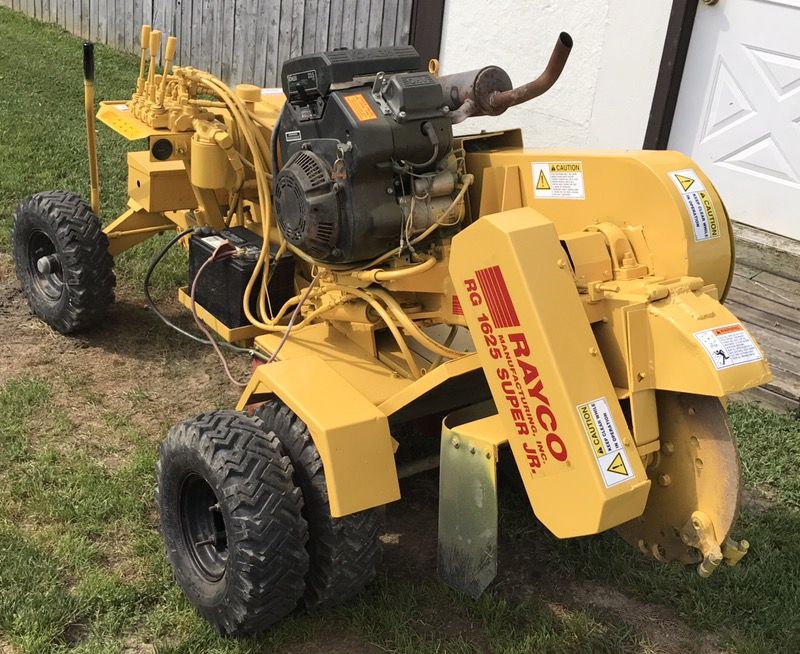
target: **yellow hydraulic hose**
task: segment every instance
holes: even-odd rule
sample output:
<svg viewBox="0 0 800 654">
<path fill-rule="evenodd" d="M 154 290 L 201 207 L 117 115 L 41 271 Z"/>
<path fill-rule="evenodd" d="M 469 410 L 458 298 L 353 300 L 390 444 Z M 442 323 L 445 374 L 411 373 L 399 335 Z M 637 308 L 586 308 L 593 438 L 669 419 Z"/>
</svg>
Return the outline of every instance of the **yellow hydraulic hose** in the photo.
<svg viewBox="0 0 800 654">
<path fill-rule="evenodd" d="M 381 299 L 411 337 L 427 349 L 437 354 L 449 359 L 460 358 L 464 353 L 444 346 L 433 339 L 422 331 L 423 330 L 411 320 L 396 300 L 387 292 L 381 289 L 370 289 L 370 293 L 376 297 Z"/>
<path fill-rule="evenodd" d="M 428 255 L 422 262 L 413 265 L 391 270 L 375 269 L 371 269 L 359 271 L 353 274 L 358 280 L 376 282 L 394 280 L 422 273 L 432 268 L 436 265 L 437 261 L 435 257 Z"/>
<path fill-rule="evenodd" d="M 405 340 L 389 314 L 383 306 L 373 298 L 370 294 L 359 289 L 335 284 L 327 287 L 329 289 L 334 289 L 359 298 L 367 302 L 378 314 L 389 329 L 396 341 L 409 367 L 410 372 L 415 379 L 420 377 L 421 373 Z"/>
</svg>

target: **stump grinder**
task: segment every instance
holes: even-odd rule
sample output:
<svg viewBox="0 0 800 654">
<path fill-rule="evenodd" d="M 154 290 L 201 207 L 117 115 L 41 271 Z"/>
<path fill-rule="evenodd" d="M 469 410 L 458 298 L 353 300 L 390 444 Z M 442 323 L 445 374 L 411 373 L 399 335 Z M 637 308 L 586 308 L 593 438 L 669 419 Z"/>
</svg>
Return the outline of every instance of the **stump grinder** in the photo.
<svg viewBox="0 0 800 654">
<path fill-rule="evenodd" d="M 380 562 L 381 507 L 400 498 L 398 455 L 404 448 L 402 425 L 425 416 L 443 415 L 438 456 L 409 464 L 411 469 L 440 468 L 438 572 L 448 585 L 477 598 L 497 571 L 497 461 L 509 448 L 536 519 L 560 539 L 613 530 L 647 557 L 694 565 L 703 577 L 740 560 L 749 546 L 730 537 L 737 513 L 741 465 L 724 407 L 726 395 L 765 383 L 771 377 L 762 350 L 723 303 L 733 270 L 733 238 L 725 207 L 708 177 L 685 155 L 668 151 L 608 152 L 523 149 L 519 129 L 454 136 L 453 125 L 477 116 L 496 116 L 547 91 L 557 81 L 573 45 L 563 32 L 541 77 L 517 88 L 497 65 L 443 77 L 410 46 L 329 51 L 286 60 L 277 90 L 241 83 L 233 89 L 206 71 L 172 65 L 177 39 L 168 37 L 162 57 L 160 32 L 143 27 L 137 88 L 128 100 L 101 102 L 96 118 L 127 139 L 144 141 L 146 148 L 127 154 L 129 202 L 125 213 L 101 227 L 96 157 L 93 46 L 83 45 L 91 202 L 65 191 L 40 192 L 21 202 L 14 215 L 12 244 L 19 281 L 35 315 L 64 334 L 100 324 L 114 296 L 113 258 L 156 234 L 175 233 L 149 266 L 144 294 L 157 316 L 200 344 L 253 357 L 252 372 L 235 409 L 208 412 L 173 426 L 160 448 L 157 503 L 167 556 L 177 582 L 199 612 L 224 634 L 259 632 L 300 606 L 317 607 L 344 602 L 368 584 Z M 196 328 L 176 325 L 154 305 L 147 288 L 151 273 L 168 249 L 178 243 L 188 251 L 188 281 L 177 297 L 195 318 Z"/>
</svg>

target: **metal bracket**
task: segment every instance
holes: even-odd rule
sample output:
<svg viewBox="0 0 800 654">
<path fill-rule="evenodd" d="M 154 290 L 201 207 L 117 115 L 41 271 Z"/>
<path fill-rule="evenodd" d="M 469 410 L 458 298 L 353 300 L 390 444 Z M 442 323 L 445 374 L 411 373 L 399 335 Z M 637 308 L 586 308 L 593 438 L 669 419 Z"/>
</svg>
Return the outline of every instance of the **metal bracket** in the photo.
<svg viewBox="0 0 800 654">
<path fill-rule="evenodd" d="M 477 599 L 495 577 L 497 572 L 497 527 L 498 521 L 496 465 L 499 445 L 506 442 L 499 416 L 486 414 L 494 411 L 494 404 L 490 402 L 449 414 L 443 421 L 440 460 L 439 516 L 438 539 L 438 572 L 441 579 L 454 589 Z"/>
</svg>

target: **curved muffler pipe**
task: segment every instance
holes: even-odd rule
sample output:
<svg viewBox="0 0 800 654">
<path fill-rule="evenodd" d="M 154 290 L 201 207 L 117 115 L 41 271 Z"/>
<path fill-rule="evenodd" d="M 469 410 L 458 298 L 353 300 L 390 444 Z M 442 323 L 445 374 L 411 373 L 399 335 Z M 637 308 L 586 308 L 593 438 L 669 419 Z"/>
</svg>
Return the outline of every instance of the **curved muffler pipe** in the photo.
<svg viewBox="0 0 800 654">
<path fill-rule="evenodd" d="M 470 116 L 493 115 L 500 115 L 510 107 L 526 102 L 545 93 L 555 84 L 562 72 L 572 49 L 573 41 L 569 33 L 561 32 L 547 66 L 538 78 L 524 85 L 514 88 L 508 75 L 503 69 L 496 66 L 489 66 L 476 70 L 440 77 L 439 82 L 442 87 L 446 103 L 451 111 L 450 117 L 454 124 L 461 122 Z"/>
</svg>

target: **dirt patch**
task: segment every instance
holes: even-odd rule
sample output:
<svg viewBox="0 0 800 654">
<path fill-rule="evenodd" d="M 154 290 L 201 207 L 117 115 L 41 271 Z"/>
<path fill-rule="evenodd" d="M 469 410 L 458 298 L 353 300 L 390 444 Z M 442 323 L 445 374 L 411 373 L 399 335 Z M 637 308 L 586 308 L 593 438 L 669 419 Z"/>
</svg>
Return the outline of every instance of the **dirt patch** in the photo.
<svg viewBox="0 0 800 654">
<path fill-rule="evenodd" d="M 774 507 L 777 501 L 774 492 L 770 492 L 769 489 L 760 488 L 748 486 L 743 486 L 741 492 L 741 503 L 742 507 L 750 510 L 756 513 L 763 513 Z"/>
<path fill-rule="evenodd" d="M 48 439 L 48 445 L 67 450 L 79 443 L 97 459 L 112 467 L 123 463 L 131 449 L 134 433 L 154 441 L 160 440 L 170 425 L 203 411 L 234 406 L 240 392 L 225 377 L 216 356 L 210 349 L 190 342 L 169 330 L 147 309 L 140 293 L 123 286 L 117 290 L 117 301 L 103 324 L 90 332 L 74 336 L 64 336 L 55 332 L 31 314 L 26 301 L 17 285 L 10 258 L 0 254 L 0 331 L 3 335 L 3 346 L 0 350 L 0 384 L 20 375 L 36 376 L 49 381 L 57 404 L 65 410 L 70 426 L 60 439 Z M 184 326 L 188 326 L 186 313 L 171 295 L 160 299 L 164 312 Z M 230 358 L 233 372 L 244 379 L 249 363 L 244 356 Z"/>
<path fill-rule="evenodd" d="M 582 604 L 589 604 L 611 614 L 615 619 L 620 620 L 648 637 L 659 653 L 668 654 L 715 654 L 723 652 L 714 635 L 691 628 L 670 610 L 665 607 L 636 600 L 614 589 L 603 586 L 585 583 L 570 585 L 566 590 L 573 600 Z"/>
<path fill-rule="evenodd" d="M 364 654 L 382 654 L 393 651 L 380 646 L 346 634 L 331 632 L 320 638 L 294 645 L 282 650 L 284 654 L 329 654 L 333 653 Z"/>
</svg>

